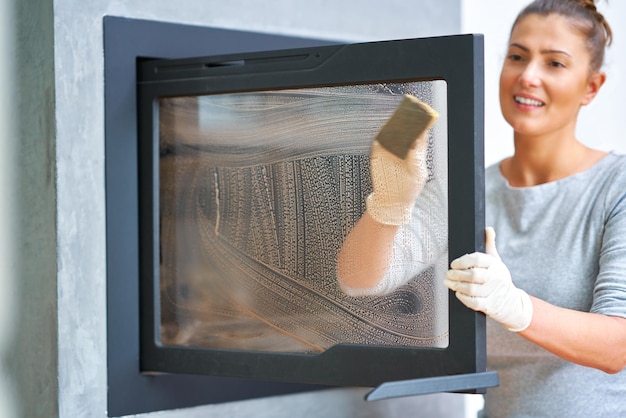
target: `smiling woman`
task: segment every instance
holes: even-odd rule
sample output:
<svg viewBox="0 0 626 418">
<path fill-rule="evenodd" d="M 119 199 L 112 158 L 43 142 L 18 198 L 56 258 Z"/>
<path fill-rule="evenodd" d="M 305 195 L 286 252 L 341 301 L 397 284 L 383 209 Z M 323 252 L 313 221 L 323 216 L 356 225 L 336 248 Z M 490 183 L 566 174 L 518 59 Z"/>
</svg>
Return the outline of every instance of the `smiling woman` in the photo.
<svg viewBox="0 0 626 418">
<path fill-rule="evenodd" d="M 488 315 L 488 366 L 500 373 L 501 385 L 486 394 L 484 417 L 537 416 L 581 416 L 610 417 L 626 415 L 623 395 L 626 386 L 626 259 L 626 156 L 585 146 L 576 136 L 579 110 L 594 100 L 607 78 L 602 68 L 605 47 L 611 42 L 612 31 L 592 0 L 539 0 L 531 3 L 518 15 L 511 32 L 500 80 L 501 113 L 513 129 L 515 151 L 513 155 L 488 168 L 486 174 L 486 222 L 499 233 L 499 250 L 496 250 L 494 229 L 487 229 L 487 252 L 467 255 L 453 261 L 445 283 L 467 307 Z"/>
<path fill-rule="evenodd" d="M 579 31 L 574 31 L 568 20 L 556 14 L 545 16 L 535 14 L 518 21 L 513 30 L 507 56 L 502 69 L 500 81 L 500 98 L 502 113 L 514 130 L 516 142 L 524 142 L 530 146 L 535 143 L 539 148 L 527 148 L 535 151 L 542 150 L 550 171 L 538 172 L 523 172 L 510 166 L 516 163 L 515 159 L 506 160 L 502 168 L 508 175 L 511 185 L 522 186 L 557 180 L 568 175 L 585 170 L 595 164 L 604 154 L 587 148 L 574 137 L 580 107 L 591 103 L 606 79 L 604 72 L 591 71 L 591 55 L 585 43 L 581 41 Z M 556 167 L 554 158 L 560 154 L 562 161 Z M 536 138 L 542 138 L 540 144 Z"/>
<path fill-rule="evenodd" d="M 505 118 L 514 128 L 516 135 L 520 136 L 540 134 L 543 130 L 552 132 L 563 129 L 569 133 L 573 133 L 580 107 L 591 102 L 605 81 L 605 73 L 590 70 L 591 55 L 577 32 L 572 30 L 568 21 L 557 15 L 542 16 L 538 15 L 530 15 L 518 23 L 512 32 L 507 57 L 502 69 L 500 83 L 500 95 L 502 111 Z"/>
</svg>

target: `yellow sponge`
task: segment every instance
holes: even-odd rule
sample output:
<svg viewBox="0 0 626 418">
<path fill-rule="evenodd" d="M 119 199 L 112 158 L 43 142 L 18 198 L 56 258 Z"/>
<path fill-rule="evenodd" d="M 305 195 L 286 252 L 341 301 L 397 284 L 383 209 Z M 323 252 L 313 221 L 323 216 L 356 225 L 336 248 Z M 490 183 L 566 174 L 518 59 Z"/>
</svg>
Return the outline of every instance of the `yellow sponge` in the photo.
<svg viewBox="0 0 626 418">
<path fill-rule="evenodd" d="M 391 116 L 385 123 L 377 134 L 375 139 L 386 149 L 400 158 L 404 159 L 418 137 L 427 130 L 435 123 L 439 116 L 438 112 L 412 95 L 405 94 L 402 100 Z"/>
</svg>

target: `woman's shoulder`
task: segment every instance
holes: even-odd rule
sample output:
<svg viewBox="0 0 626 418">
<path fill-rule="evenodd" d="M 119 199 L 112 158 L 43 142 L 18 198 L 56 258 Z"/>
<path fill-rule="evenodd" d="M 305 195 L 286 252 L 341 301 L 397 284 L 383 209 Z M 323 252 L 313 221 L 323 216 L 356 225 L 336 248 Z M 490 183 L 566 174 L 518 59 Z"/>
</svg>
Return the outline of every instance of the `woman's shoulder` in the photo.
<svg viewBox="0 0 626 418">
<path fill-rule="evenodd" d="M 500 174 L 500 166 L 503 160 L 491 164 L 487 166 L 486 165 L 485 171 L 486 175 L 489 175 Z"/>
<path fill-rule="evenodd" d="M 612 152 L 607 155 L 602 163 L 601 172 L 599 177 L 604 177 L 606 181 L 617 194 L 626 194 L 626 155 Z"/>
<path fill-rule="evenodd" d="M 507 183 L 502 174 L 500 169 L 500 165 L 502 161 L 499 161 L 490 165 L 485 168 L 485 183 L 488 189 L 491 189 L 500 186 L 505 186 Z"/>
<path fill-rule="evenodd" d="M 606 156 L 593 167 L 583 174 L 577 186 L 589 190 L 590 195 L 596 196 L 596 201 L 603 201 L 606 208 L 619 208 L 620 211 L 626 211 L 626 155 L 619 154 L 614 152 L 609 152 Z"/>
<path fill-rule="evenodd" d="M 605 157 L 591 169 L 596 172 L 596 177 L 605 178 L 609 177 L 614 180 L 626 181 L 626 155 L 613 152 L 609 152 Z"/>
<path fill-rule="evenodd" d="M 608 152 L 605 158 L 609 164 L 614 165 L 622 166 L 626 165 L 626 154 L 619 153 L 613 151 L 609 152 Z"/>
</svg>

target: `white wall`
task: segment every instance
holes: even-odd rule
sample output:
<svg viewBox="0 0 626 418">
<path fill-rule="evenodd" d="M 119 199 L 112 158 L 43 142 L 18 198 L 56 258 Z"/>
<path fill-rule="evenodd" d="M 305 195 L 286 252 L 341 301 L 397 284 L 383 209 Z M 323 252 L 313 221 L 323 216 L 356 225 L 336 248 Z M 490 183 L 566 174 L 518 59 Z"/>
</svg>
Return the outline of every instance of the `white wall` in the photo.
<svg viewBox="0 0 626 418">
<path fill-rule="evenodd" d="M 483 33 L 485 37 L 485 103 L 485 133 L 486 163 L 491 164 L 511 154 L 513 150 L 511 129 L 501 116 L 498 97 L 498 81 L 500 68 L 505 54 L 510 28 L 517 13 L 530 1 L 526 0 L 462 0 L 462 31 L 466 33 Z M 626 28 L 623 24 L 626 20 L 626 2 L 617 0 L 609 2 L 598 2 L 599 11 L 603 12 L 614 32 L 615 41 L 608 51 L 604 69 L 607 74 L 607 82 L 596 99 L 581 112 L 578 134 L 580 140 L 592 147 L 626 153 L 626 119 L 623 108 L 623 99 L 626 94 Z"/>
</svg>

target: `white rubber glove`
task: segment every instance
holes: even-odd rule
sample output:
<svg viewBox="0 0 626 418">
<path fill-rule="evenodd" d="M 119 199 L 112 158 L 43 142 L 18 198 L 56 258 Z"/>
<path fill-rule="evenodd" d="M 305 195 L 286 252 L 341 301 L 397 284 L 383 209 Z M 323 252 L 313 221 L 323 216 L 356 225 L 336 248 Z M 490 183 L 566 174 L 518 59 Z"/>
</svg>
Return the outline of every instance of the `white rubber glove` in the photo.
<svg viewBox="0 0 626 418">
<path fill-rule="evenodd" d="M 495 231 L 491 228 L 486 228 L 486 253 L 473 253 L 458 258 L 451 263 L 451 268 L 447 273 L 447 279 L 443 282 L 448 288 L 455 292 L 458 299 L 468 307 L 474 310 L 483 312 L 488 316 L 500 323 L 510 331 L 519 332 L 525 330 L 529 325 L 532 319 L 533 311 L 532 301 L 527 293 L 514 286 L 509 270 L 501 260 L 495 245 Z"/>
<path fill-rule="evenodd" d="M 426 181 L 428 173 L 426 163 L 427 140 L 425 134 L 416 141 L 416 146 L 408 152 L 406 159 L 402 159 L 388 151 L 375 140 L 372 146 L 370 168 L 373 187 L 373 192 L 366 198 L 366 209 L 372 218 L 385 225 L 401 225 L 406 224 L 411 220 L 412 212 L 416 199 L 420 193 Z"/>
</svg>

